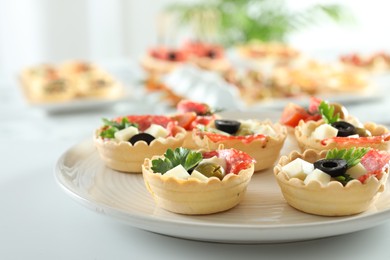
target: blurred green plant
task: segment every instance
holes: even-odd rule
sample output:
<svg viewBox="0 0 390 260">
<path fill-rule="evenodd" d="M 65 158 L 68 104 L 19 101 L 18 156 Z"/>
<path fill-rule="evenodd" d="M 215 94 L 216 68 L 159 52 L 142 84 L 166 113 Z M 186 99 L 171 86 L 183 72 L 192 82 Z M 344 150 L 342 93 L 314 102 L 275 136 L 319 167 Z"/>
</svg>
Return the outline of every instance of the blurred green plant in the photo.
<svg viewBox="0 0 390 260">
<path fill-rule="evenodd" d="M 321 22 L 328 21 L 340 22 L 353 20 L 353 18 L 346 8 L 340 5 L 334 4 L 316 4 L 308 7 L 302 10 L 294 10 L 288 6 L 285 0 L 202 0 L 202 1 L 191 3 L 178 3 L 168 6 L 165 11 L 169 14 L 173 15 L 177 21 L 179 27 L 189 27 L 197 40 L 210 40 L 217 41 L 227 46 L 233 45 L 242 42 L 247 42 L 253 40 L 285 42 L 290 34 L 304 29 L 309 26 L 317 25 Z"/>
</svg>

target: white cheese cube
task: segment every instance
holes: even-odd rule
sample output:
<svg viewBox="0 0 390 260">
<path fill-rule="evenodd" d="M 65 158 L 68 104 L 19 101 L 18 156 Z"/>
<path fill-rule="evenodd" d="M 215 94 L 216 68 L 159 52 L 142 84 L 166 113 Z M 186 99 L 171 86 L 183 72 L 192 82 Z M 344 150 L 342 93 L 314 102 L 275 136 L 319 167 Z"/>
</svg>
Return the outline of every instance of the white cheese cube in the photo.
<svg viewBox="0 0 390 260">
<path fill-rule="evenodd" d="M 254 120 L 250 119 L 246 120 L 240 120 L 241 126 L 240 124 L 240 128 L 250 129 L 254 128 L 252 127 L 257 123 Z"/>
<path fill-rule="evenodd" d="M 346 171 L 346 174 L 350 175 L 352 178 L 357 179 L 362 176 L 366 174 L 367 172 L 367 171 L 361 163 L 358 163 L 358 164 L 350 168 Z"/>
<path fill-rule="evenodd" d="M 254 133 L 262 134 L 268 136 L 275 137 L 277 135 L 274 129 L 269 125 L 265 125 L 261 124 L 263 125 L 258 125 L 252 129 Z"/>
<path fill-rule="evenodd" d="M 359 135 L 357 134 L 352 135 L 346 136 L 349 138 L 359 138 Z"/>
<path fill-rule="evenodd" d="M 358 127 L 363 128 L 364 126 L 357 118 L 350 116 L 346 121 L 351 124 L 355 126 L 356 127 Z"/>
<path fill-rule="evenodd" d="M 197 179 L 201 181 L 207 181 L 208 179 L 208 177 L 207 177 L 201 173 L 195 170 L 191 173 L 191 174 L 189 178 L 187 179 Z"/>
<path fill-rule="evenodd" d="M 306 185 L 310 182 L 313 181 L 317 181 L 324 185 L 325 185 L 330 182 L 331 178 L 332 177 L 328 174 L 319 169 L 314 169 L 311 173 L 307 175 L 304 181 L 304 182 Z"/>
<path fill-rule="evenodd" d="M 179 179 L 188 179 L 188 178 L 190 175 L 182 165 L 179 165 L 166 172 L 163 176 L 169 177 L 169 176 L 178 178 Z"/>
<path fill-rule="evenodd" d="M 330 125 L 328 124 L 324 124 L 319 126 L 313 131 L 312 136 L 315 139 L 321 140 L 329 138 L 332 138 L 337 136 L 338 130 Z"/>
<path fill-rule="evenodd" d="M 121 141 L 127 141 L 133 136 L 139 133 L 138 129 L 136 127 L 132 126 L 129 127 L 115 132 L 114 136 L 116 140 Z"/>
<path fill-rule="evenodd" d="M 305 179 L 307 175 L 311 173 L 314 169 L 314 165 L 300 158 L 298 158 L 293 161 L 289 163 L 282 167 L 282 171 L 286 173 L 289 177 L 290 178 L 297 178 L 303 180 Z"/>
<path fill-rule="evenodd" d="M 165 128 L 159 125 L 155 124 L 151 124 L 151 126 L 147 129 L 144 132 L 149 134 L 156 138 L 162 137 L 160 138 L 165 138 L 169 133 Z"/>
</svg>

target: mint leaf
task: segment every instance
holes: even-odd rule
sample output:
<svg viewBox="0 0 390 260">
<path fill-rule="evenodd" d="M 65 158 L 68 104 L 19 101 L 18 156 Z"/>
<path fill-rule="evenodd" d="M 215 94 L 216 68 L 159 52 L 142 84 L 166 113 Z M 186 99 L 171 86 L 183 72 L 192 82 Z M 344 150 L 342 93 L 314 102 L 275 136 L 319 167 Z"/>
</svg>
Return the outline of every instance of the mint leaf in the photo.
<svg viewBox="0 0 390 260">
<path fill-rule="evenodd" d="M 339 120 L 339 113 L 335 114 L 337 115 L 334 114 L 335 110 L 335 107 L 327 102 L 322 100 L 319 106 L 319 111 L 326 124 L 331 124 Z"/>
<path fill-rule="evenodd" d="M 186 148 L 179 147 L 174 150 L 170 149 L 167 150 L 164 155 L 164 159 L 160 158 L 158 159 L 152 160 L 152 165 L 151 169 L 155 172 L 158 172 L 162 174 L 166 173 L 169 170 L 179 165 L 181 165 L 188 171 L 195 167 L 203 158 L 202 154 L 199 152 L 193 151 Z"/>
<path fill-rule="evenodd" d="M 354 166 L 358 164 L 363 156 L 371 149 L 369 148 L 361 147 L 363 148 L 357 148 L 343 149 L 339 150 L 336 148 L 328 151 L 326 157 L 326 159 L 343 159 L 347 161 L 347 167 L 349 168 Z"/>
</svg>

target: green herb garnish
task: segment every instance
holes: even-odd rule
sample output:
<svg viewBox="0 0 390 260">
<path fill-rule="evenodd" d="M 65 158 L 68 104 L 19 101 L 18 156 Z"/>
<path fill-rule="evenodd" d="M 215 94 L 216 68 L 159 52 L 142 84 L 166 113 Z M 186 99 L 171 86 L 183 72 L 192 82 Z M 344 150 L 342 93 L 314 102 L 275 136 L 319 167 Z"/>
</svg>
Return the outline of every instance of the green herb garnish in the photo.
<svg viewBox="0 0 390 260">
<path fill-rule="evenodd" d="M 338 121 L 340 116 L 339 113 L 335 114 L 335 107 L 327 102 L 322 100 L 319 106 L 319 111 L 322 116 L 322 117 L 327 124 L 331 124 Z"/>
<path fill-rule="evenodd" d="M 116 132 L 129 127 L 132 126 L 137 127 L 138 129 L 138 124 L 129 122 L 128 118 L 127 117 L 123 117 L 120 123 L 103 118 L 102 120 L 104 124 L 104 127 L 108 127 L 100 133 L 100 136 L 104 138 L 114 138 Z"/>
<path fill-rule="evenodd" d="M 344 186 L 350 181 L 354 179 L 351 177 L 349 176 L 351 175 L 345 174 L 341 175 L 333 178 L 338 181 Z"/>
<path fill-rule="evenodd" d="M 357 148 L 343 149 L 339 150 L 336 148 L 328 151 L 326 157 L 326 159 L 343 159 L 347 161 L 347 167 L 349 168 L 354 166 L 358 164 L 363 156 L 371 149 L 369 148 L 361 147 L 363 148 Z"/>
<path fill-rule="evenodd" d="M 151 169 L 155 172 L 158 172 L 162 174 L 166 173 L 169 170 L 179 165 L 181 165 L 188 171 L 194 168 L 203 158 L 202 154 L 199 152 L 193 151 L 186 148 L 179 147 L 174 150 L 168 149 L 164 155 L 165 158 L 161 158 L 152 160 L 152 165 Z"/>
</svg>

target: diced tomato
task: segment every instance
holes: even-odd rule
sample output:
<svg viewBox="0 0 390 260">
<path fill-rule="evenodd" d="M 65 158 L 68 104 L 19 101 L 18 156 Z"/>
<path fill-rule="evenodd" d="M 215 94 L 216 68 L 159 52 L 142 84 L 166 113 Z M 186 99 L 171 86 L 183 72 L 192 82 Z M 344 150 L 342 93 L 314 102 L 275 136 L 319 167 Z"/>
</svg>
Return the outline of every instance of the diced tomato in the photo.
<svg viewBox="0 0 390 260">
<path fill-rule="evenodd" d="M 226 161 L 227 166 L 226 168 L 226 172 L 229 173 L 237 174 L 242 170 L 249 168 L 255 161 L 253 158 L 244 152 L 232 148 L 230 149 L 225 149 L 208 152 L 204 152 L 203 154 L 203 158 L 210 158 L 214 156 L 216 156 L 219 158 L 224 158 Z"/>
<path fill-rule="evenodd" d="M 209 116 L 197 116 L 195 120 L 193 121 L 191 126 L 191 130 L 197 126 L 198 125 L 208 125 L 211 121 L 215 119 L 215 116 L 213 115 Z"/>
<path fill-rule="evenodd" d="M 188 131 L 193 129 L 192 123 L 196 120 L 197 116 L 195 112 L 185 112 L 187 113 L 183 113 L 172 116 L 172 119 L 178 122 L 178 125 L 182 127 Z"/>
<path fill-rule="evenodd" d="M 189 100 L 182 100 L 177 104 L 177 108 L 178 112 L 183 113 L 190 112 L 194 112 L 198 115 L 205 115 L 210 113 L 210 108 L 207 104 L 193 101 Z"/>
<path fill-rule="evenodd" d="M 311 97 L 309 106 L 308 110 L 310 114 L 320 113 L 319 112 L 319 106 L 322 100 L 322 99 L 314 97 Z"/>
<path fill-rule="evenodd" d="M 130 115 L 126 116 L 129 121 L 129 122 L 138 124 L 138 127 L 140 131 L 144 131 L 148 128 L 149 128 L 151 124 L 155 124 L 160 125 L 166 128 L 168 124 L 168 123 L 172 122 L 176 122 L 176 121 L 169 117 L 161 115 Z M 123 117 L 119 117 L 114 120 L 120 123 Z"/>
<path fill-rule="evenodd" d="M 296 127 L 301 120 L 306 121 L 307 121 L 311 120 L 316 121 L 322 118 L 320 114 L 316 114 L 312 115 L 302 107 L 298 105 L 291 103 L 284 108 L 284 109 L 282 113 L 280 121 L 281 123 L 282 124 L 287 126 Z"/>
<path fill-rule="evenodd" d="M 390 156 L 389 152 L 372 149 L 361 159 L 361 163 L 368 172 L 368 173 L 360 177 L 359 179 L 362 183 L 366 182 L 364 181 L 371 176 L 375 176 L 380 179 L 382 173 L 385 169 L 389 167 L 390 161 Z"/>
<path fill-rule="evenodd" d="M 250 143 L 255 140 L 265 140 L 266 138 L 266 136 L 262 134 L 258 134 L 242 136 L 236 136 L 217 134 L 219 133 L 204 132 L 198 131 L 196 134 L 203 136 L 207 136 L 211 141 L 215 143 L 218 142 L 229 140 L 238 140 L 246 144 Z"/>
</svg>

